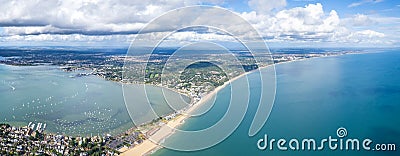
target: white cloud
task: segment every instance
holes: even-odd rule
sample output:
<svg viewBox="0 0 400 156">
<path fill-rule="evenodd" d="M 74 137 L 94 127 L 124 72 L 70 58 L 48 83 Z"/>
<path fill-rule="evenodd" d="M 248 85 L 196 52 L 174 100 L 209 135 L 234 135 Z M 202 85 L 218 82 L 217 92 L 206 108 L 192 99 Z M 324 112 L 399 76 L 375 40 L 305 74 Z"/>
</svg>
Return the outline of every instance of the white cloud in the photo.
<svg viewBox="0 0 400 156">
<path fill-rule="evenodd" d="M 196 0 L 187 0 L 183 1 L 175 0 L 168 1 L 163 0 L 147 1 L 113 0 L 106 0 L 102 1 L 90 0 L 77 1 L 71 0 L 45 2 L 37 0 L 30 1 L 12 0 L 0 0 L 0 9 L 5 11 L 0 12 L 0 31 L 0 42 L 27 41 L 56 41 L 99 42 L 105 41 L 129 43 L 140 29 L 151 20 L 169 10 L 184 6 L 203 3 Z M 351 43 L 392 43 L 399 39 L 390 34 L 386 34 L 387 30 L 378 30 L 368 27 L 372 24 L 381 23 L 393 23 L 400 24 L 399 20 L 368 17 L 368 15 L 359 14 L 346 18 L 340 18 L 336 10 L 325 11 L 322 4 L 318 3 L 294 8 L 284 9 L 287 0 L 275 0 L 269 1 L 251 0 L 247 3 L 254 11 L 238 13 L 242 17 L 248 20 L 259 32 L 267 42 L 306 42 L 313 43 L 318 42 Z M 256 35 L 249 32 L 242 24 L 236 20 L 217 13 L 212 9 L 205 11 L 181 12 L 182 18 L 168 17 L 168 22 L 178 23 L 178 27 L 166 25 L 162 22 L 151 26 L 150 33 L 144 38 L 150 40 L 156 36 L 164 35 L 182 25 L 207 23 L 211 25 L 217 25 L 221 23 L 230 23 L 231 25 L 224 25 L 229 30 L 234 31 L 235 35 L 249 39 Z M 183 41 L 210 40 L 232 41 L 232 37 L 211 31 L 207 32 L 194 31 L 175 32 L 168 40 L 179 42 Z M 218 4 L 223 2 L 219 0 L 208 0 L 207 2 Z M 365 3 L 377 3 L 381 1 L 361 1 Z M 192 18 L 194 17 L 213 17 L 211 18 Z M 388 36 L 392 41 L 387 42 Z"/>
<path fill-rule="evenodd" d="M 216 3 L 221 3 L 221 0 L 208 0 L 200 2 L 196 0 L 172 0 L 168 1 L 162 0 L 145 1 L 137 0 L 83 0 L 82 1 L 70 0 L 43 1 L 37 0 L 27 1 L 19 0 L 0 0 L 0 26 L 7 27 L 31 26 L 25 30 L 17 30 L 20 32 L 31 33 L 70 33 L 79 32 L 83 34 L 99 34 L 112 32 L 123 33 L 133 33 L 138 31 L 145 24 L 152 19 L 168 11 L 173 9 L 190 5 L 200 4 L 203 2 Z M 15 29 L 9 31 L 16 32 Z M 36 31 L 29 31 L 34 29 Z"/>
<path fill-rule="evenodd" d="M 268 13 L 274 9 L 280 9 L 286 6 L 287 4 L 286 0 L 253 0 L 249 0 L 248 3 L 249 7 L 250 7 L 254 10 L 259 13 Z"/>
<path fill-rule="evenodd" d="M 117 35 L 95 36 L 91 36 L 79 34 L 72 34 L 68 35 L 58 34 L 40 34 L 38 35 L 16 35 L 10 36 L 0 37 L 0 43 L 3 42 L 2 46 L 3 45 L 11 45 L 15 46 L 28 45 L 41 45 L 45 46 L 54 45 L 59 45 L 70 46 L 77 45 L 90 46 L 88 45 L 97 46 L 128 46 L 133 39 L 134 39 L 136 35 Z"/>
<path fill-rule="evenodd" d="M 206 33 L 188 32 L 180 32 L 172 34 L 169 38 L 167 38 L 168 40 L 181 41 L 201 41 L 205 40 L 212 41 L 234 41 L 236 40 L 232 37 L 227 35 L 223 35 L 212 33 Z"/>
<path fill-rule="evenodd" d="M 386 36 L 385 34 L 372 30 L 352 30 L 352 25 L 371 24 L 372 20 L 364 15 L 357 15 L 350 19 L 341 20 L 336 11 L 332 10 L 327 13 L 323 10 L 322 4 L 318 3 L 316 4 L 310 4 L 303 7 L 298 7 L 282 10 L 273 15 L 269 15 L 267 14 L 261 15 L 254 12 L 244 13 L 241 14 L 244 18 L 249 20 L 260 32 L 263 35 L 267 42 L 321 42 L 350 43 L 372 43 L 383 42 Z M 350 26 L 346 23 L 351 23 Z"/>
<path fill-rule="evenodd" d="M 359 31 L 355 32 L 355 34 L 361 37 L 366 38 L 372 38 L 378 37 L 382 37 L 386 36 L 382 33 L 376 32 L 377 31 L 367 30 L 362 30 L 364 31 Z"/>
<path fill-rule="evenodd" d="M 347 6 L 350 8 L 355 7 L 366 4 L 373 4 L 382 2 L 385 0 L 363 0 L 361 1 L 355 2 L 350 4 L 350 5 Z"/>
<path fill-rule="evenodd" d="M 327 16 L 324 12 L 321 4 L 317 3 L 318 4 L 311 4 L 304 7 L 298 7 L 290 9 L 280 11 L 273 16 L 257 15 L 254 13 L 243 13 L 242 16 L 252 22 L 260 32 L 266 35 L 273 35 L 269 37 L 279 38 L 282 37 L 287 38 L 291 38 L 295 37 L 312 39 L 312 37 L 319 39 L 327 33 L 332 33 L 339 24 L 340 20 L 336 12 L 337 11 L 332 10 Z"/>
<path fill-rule="evenodd" d="M 376 23 L 375 21 L 370 18 L 366 15 L 362 14 L 357 14 L 353 16 L 350 20 L 351 21 L 347 21 L 350 23 L 354 26 L 370 26 Z"/>
</svg>

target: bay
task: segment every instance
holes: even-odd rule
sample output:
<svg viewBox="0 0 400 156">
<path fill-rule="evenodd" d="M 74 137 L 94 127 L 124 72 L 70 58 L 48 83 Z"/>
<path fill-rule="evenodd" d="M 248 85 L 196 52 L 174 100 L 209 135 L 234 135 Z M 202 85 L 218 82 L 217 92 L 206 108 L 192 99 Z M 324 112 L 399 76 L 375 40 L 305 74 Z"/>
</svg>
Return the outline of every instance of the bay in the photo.
<svg viewBox="0 0 400 156">
<path fill-rule="evenodd" d="M 8 123 L 12 125 L 21 126 L 26 126 L 29 122 L 36 123 L 46 123 L 46 131 L 59 134 L 86 136 L 92 135 L 118 134 L 134 126 L 127 109 L 131 104 L 125 105 L 121 84 L 119 83 L 108 81 L 96 76 L 88 76 L 76 77 L 78 73 L 88 71 L 65 72 L 54 66 L 18 66 L 0 65 L 0 122 Z M 160 116 L 173 112 L 167 105 L 165 100 L 160 93 L 161 91 L 180 102 L 182 97 L 189 100 L 186 96 L 182 96 L 176 92 L 158 87 L 152 86 L 147 86 L 152 97 L 149 101 Z M 143 85 L 132 84 L 128 85 L 134 92 L 138 92 Z M 136 94 L 130 94 L 126 96 L 137 99 L 146 99 Z M 130 109 L 140 109 L 138 106 Z"/>
</svg>

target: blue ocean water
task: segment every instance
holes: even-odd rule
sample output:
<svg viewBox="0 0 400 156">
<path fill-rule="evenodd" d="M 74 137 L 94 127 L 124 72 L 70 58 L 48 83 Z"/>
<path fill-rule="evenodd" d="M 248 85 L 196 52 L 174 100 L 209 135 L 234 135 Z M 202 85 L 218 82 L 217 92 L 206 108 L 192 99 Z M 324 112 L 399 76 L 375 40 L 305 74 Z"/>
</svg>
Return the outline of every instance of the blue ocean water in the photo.
<svg viewBox="0 0 400 156">
<path fill-rule="evenodd" d="M 275 104 L 268 120 L 259 133 L 252 137 L 248 137 L 248 131 L 259 101 L 260 95 L 255 88 L 260 87 L 256 74 L 247 75 L 250 81 L 250 88 L 254 88 L 246 116 L 234 133 L 222 142 L 208 149 L 191 152 L 184 152 L 167 149 L 160 149 L 152 155 L 258 155 L 399 155 L 400 139 L 400 50 L 387 50 L 384 52 L 319 58 L 276 65 L 277 79 L 277 91 Z M 396 151 L 336 150 L 331 150 L 327 147 L 320 151 L 297 150 L 280 151 L 276 147 L 272 150 L 261 150 L 257 148 L 257 141 L 267 135 L 271 138 L 288 140 L 295 138 L 299 140 L 312 138 L 318 141 L 331 136 L 338 139 L 336 130 L 341 127 L 347 129 L 347 136 L 343 139 L 358 139 L 362 141 L 367 138 L 373 141 L 372 145 L 379 143 L 396 143 Z M 185 130 L 197 130 L 209 127 L 217 122 L 224 114 L 229 103 L 230 95 L 230 86 L 218 92 L 216 102 L 210 111 L 203 116 L 187 119 L 180 129 Z M 208 140 L 208 135 L 203 137 Z"/>
</svg>

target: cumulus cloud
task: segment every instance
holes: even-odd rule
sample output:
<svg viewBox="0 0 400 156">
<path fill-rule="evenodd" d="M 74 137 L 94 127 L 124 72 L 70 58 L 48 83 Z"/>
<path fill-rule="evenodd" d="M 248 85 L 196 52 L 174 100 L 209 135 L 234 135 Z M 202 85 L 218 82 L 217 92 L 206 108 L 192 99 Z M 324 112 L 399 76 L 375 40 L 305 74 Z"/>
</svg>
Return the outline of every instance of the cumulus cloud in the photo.
<svg viewBox="0 0 400 156">
<path fill-rule="evenodd" d="M 350 19 L 342 20 L 340 18 L 335 10 L 331 10 L 328 12 L 324 11 L 322 4 L 318 3 L 306 5 L 305 7 L 298 7 L 282 10 L 273 15 L 263 14 L 258 14 L 254 12 L 244 13 L 240 14 L 245 18 L 248 19 L 260 32 L 267 41 L 274 42 L 335 42 L 342 43 L 340 42 L 359 43 L 375 43 L 382 40 L 386 36 L 382 33 L 371 30 L 367 30 L 355 31 L 348 27 L 346 23 L 351 23 L 351 25 L 356 25 L 371 24 L 371 19 L 364 15 L 357 15 Z"/>
<path fill-rule="evenodd" d="M 290 9 L 280 11 L 273 16 L 257 15 L 254 13 L 246 13 L 242 14 L 243 17 L 249 19 L 249 21 L 253 22 L 257 29 L 268 38 L 283 39 L 306 39 L 310 40 L 314 39 L 319 40 L 328 37 L 329 34 L 334 33 L 340 22 L 340 20 L 336 12 L 337 11 L 332 10 L 328 15 L 324 13 L 322 5 L 319 3 L 315 4 L 310 4 L 304 7 L 298 7 Z M 256 20 L 261 19 L 263 20 Z"/>
<path fill-rule="evenodd" d="M 201 4 L 198 0 L 183 0 L 185 1 L 175 0 L 168 1 L 162 0 L 144 1 L 134 0 L 84 0 L 80 1 L 72 0 L 60 0 L 48 1 L 34 0 L 30 1 L 18 0 L 0 0 L 0 27 L 28 27 L 26 28 L 12 28 L 6 32 L 28 34 L 44 33 L 67 34 L 75 33 L 86 34 L 107 34 L 111 33 L 115 34 L 132 33 L 139 31 L 142 26 L 152 19 L 168 11 L 173 9 L 190 5 Z M 220 4 L 221 0 L 209 0 L 204 2 Z"/>
</svg>

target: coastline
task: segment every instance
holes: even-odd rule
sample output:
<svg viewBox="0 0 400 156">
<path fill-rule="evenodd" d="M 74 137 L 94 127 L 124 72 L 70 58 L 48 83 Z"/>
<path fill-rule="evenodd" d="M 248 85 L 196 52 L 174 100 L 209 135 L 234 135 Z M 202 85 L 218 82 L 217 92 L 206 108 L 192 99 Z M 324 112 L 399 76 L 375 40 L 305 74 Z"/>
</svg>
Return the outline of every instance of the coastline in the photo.
<svg viewBox="0 0 400 156">
<path fill-rule="evenodd" d="M 275 65 L 292 62 L 311 59 L 313 58 L 308 58 L 304 59 L 294 60 L 276 63 L 261 67 L 255 70 L 249 71 L 236 76 L 229 80 L 225 82 L 224 83 L 223 85 L 219 86 L 199 100 L 198 102 L 192 105 L 187 109 L 182 112 L 182 115 L 170 121 L 166 124 L 161 127 L 153 136 L 158 135 L 158 138 L 163 137 L 161 138 L 166 138 L 173 134 L 174 132 L 173 130 L 166 133 L 161 129 L 174 129 L 183 124 L 186 119 L 190 117 L 189 113 L 190 114 L 203 104 L 209 100 L 214 96 L 221 90 L 236 80 L 254 72 L 270 67 L 276 68 L 275 67 Z M 120 154 L 123 156 L 134 155 L 149 155 L 154 152 L 163 147 L 159 145 L 148 139 L 146 139 L 140 144 Z M 316 58 L 320 58 L 318 57 L 313 57 Z"/>
<path fill-rule="evenodd" d="M 190 117 L 189 114 L 190 114 L 201 106 L 206 102 L 208 101 L 218 94 L 218 92 L 227 86 L 232 82 L 244 76 L 265 68 L 272 67 L 272 65 L 275 69 L 275 65 L 294 62 L 297 61 L 303 61 L 316 58 L 331 57 L 342 56 L 340 55 L 332 55 L 328 56 L 324 56 L 298 59 L 271 64 L 264 66 L 260 67 L 257 69 L 242 73 L 225 82 L 224 83 L 223 85 L 219 86 L 207 94 L 198 101 L 195 103 L 190 104 L 189 106 L 183 109 L 182 110 L 182 115 L 179 116 L 169 121 L 166 125 L 162 125 L 169 129 L 171 128 L 175 128 L 184 123 L 185 120 Z M 127 152 L 133 149 L 138 148 L 142 145 L 142 151 L 140 151 L 144 154 L 138 154 L 141 155 L 146 155 L 154 152 L 162 147 L 153 142 L 148 139 L 142 143 L 133 148 L 132 148 L 125 152 Z M 164 138 L 166 138 L 174 134 L 174 131 L 167 131 L 167 132 L 159 130 L 155 133 L 161 133 L 160 135 Z M 186 96 L 191 97 L 177 90 L 166 87 L 166 86 L 150 84 L 152 86 L 170 90 Z M 348 53 L 351 54 L 364 54 L 362 53 Z M 126 155 L 133 155 L 128 153 L 127 153 Z M 145 143 L 145 142 L 151 142 L 146 144 Z M 125 153 L 121 154 L 125 156 Z M 7 65 L 10 66 L 14 66 L 12 65 Z M 346 55 L 348 54 L 344 54 L 342 55 Z M 113 82 L 117 82 L 119 81 L 115 81 Z M 149 85 L 149 84 L 145 84 L 145 85 Z"/>
<path fill-rule="evenodd" d="M 219 86 L 202 98 L 196 103 L 192 105 L 179 116 L 173 119 L 166 124 L 161 127 L 153 136 L 158 136 L 156 137 L 162 139 L 168 137 L 174 133 L 174 129 L 183 124 L 186 119 L 190 117 L 189 113 L 190 114 L 205 102 L 209 100 L 215 95 L 222 89 L 229 85 L 232 82 L 250 73 L 256 71 L 254 70 L 255 71 L 246 72 L 239 75 L 225 82 L 223 85 Z M 146 139 L 140 144 L 126 151 L 121 154 L 122 156 L 127 155 L 125 156 L 134 155 L 148 155 L 154 152 L 162 147 L 149 139 Z"/>
<path fill-rule="evenodd" d="M 252 73 L 266 68 L 271 67 L 275 68 L 275 64 L 276 65 L 295 62 L 300 61 L 304 61 L 313 59 L 318 58 L 335 57 L 344 55 L 353 54 L 364 54 L 362 53 L 347 53 L 349 54 L 332 55 L 316 57 L 306 58 L 300 59 L 281 62 L 275 63 L 258 68 L 258 69 L 242 73 L 225 82 L 223 85 L 219 86 L 209 93 L 200 99 L 196 104 L 190 105 L 188 109 L 182 111 L 182 115 L 175 118 L 170 121 L 166 124 L 161 127 L 159 131 L 156 132 L 153 136 L 157 135 L 157 137 L 160 140 L 164 139 L 174 134 L 174 130 L 170 130 L 166 133 L 164 129 L 176 129 L 179 125 L 183 124 L 186 119 L 190 117 L 189 114 L 196 110 L 196 109 L 209 100 L 221 90 L 227 86 L 232 82 L 247 75 Z M 140 144 L 132 148 L 125 151 L 120 155 L 149 155 L 153 153 L 159 149 L 164 148 L 159 145 L 148 139 L 146 139 Z"/>
</svg>

